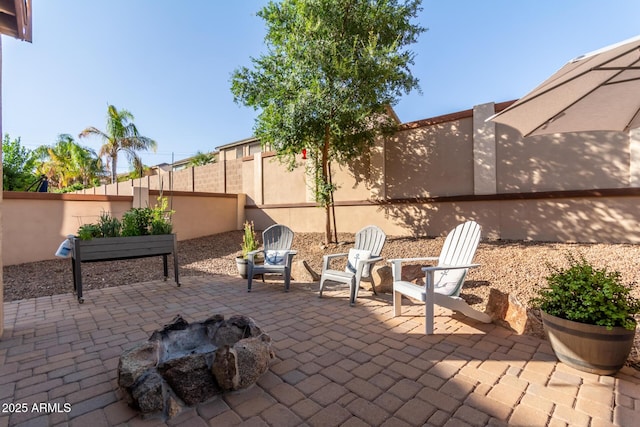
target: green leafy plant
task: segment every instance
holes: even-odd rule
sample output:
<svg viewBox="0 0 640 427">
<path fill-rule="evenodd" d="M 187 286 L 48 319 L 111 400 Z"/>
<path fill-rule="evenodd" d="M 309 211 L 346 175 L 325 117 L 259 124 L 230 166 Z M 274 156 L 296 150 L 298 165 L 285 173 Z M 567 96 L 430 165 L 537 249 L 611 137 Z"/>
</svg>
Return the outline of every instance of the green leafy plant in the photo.
<svg viewBox="0 0 640 427">
<path fill-rule="evenodd" d="M 120 221 L 116 218 L 112 216 L 107 212 L 103 212 L 100 217 L 97 226 L 101 235 L 97 237 L 116 237 L 120 236 L 121 230 L 121 225 Z"/>
<path fill-rule="evenodd" d="M 150 234 L 149 229 L 152 217 L 152 210 L 149 208 L 133 208 L 123 213 L 122 224 L 122 236 L 135 236 L 148 235 Z"/>
<path fill-rule="evenodd" d="M 245 221 L 244 225 L 244 229 L 243 240 L 241 246 L 243 258 L 246 259 L 248 258 L 248 253 L 259 248 L 259 246 L 256 235 L 253 221 Z"/>
<path fill-rule="evenodd" d="M 156 206 L 152 210 L 151 215 L 150 234 L 154 235 L 167 234 L 172 234 L 172 226 L 171 219 L 174 211 L 168 209 L 168 199 L 165 197 L 158 197 Z"/>
<path fill-rule="evenodd" d="M 100 216 L 97 224 L 84 224 L 79 227 L 78 236 L 81 240 L 89 240 L 94 238 L 111 237 L 116 237 L 120 236 L 121 224 L 119 220 L 113 217 L 107 212 L 102 212 Z"/>
<path fill-rule="evenodd" d="M 104 237 L 133 236 L 171 234 L 172 230 L 171 218 L 174 211 L 168 209 L 168 203 L 167 199 L 163 197 L 159 197 L 154 208 L 132 208 L 124 213 L 121 221 L 105 212 L 101 214 L 98 224 L 85 224 L 80 227 L 78 231 L 78 237 L 83 240 Z"/>
<path fill-rule="evenodd" d="M 78 237 L 82 240 L 89 240 L 100 237 L 100 231 L 98 225 L 94 224 L 84 224 L 79 227 L 78 232 Z"/>
<path fill-rule="evenodd" d="M 613 327 L 620 326 L 633 331 L 636 326 L 636 320 L 632 317 L 640 311 L 640 300 L 632 296 L 630 292 L 635 283 L 624 285 L 621 280 L 621 274 L 617 271 L 609 271 L 605 268 L 597 269 L 587 261 L 583 255 L 576 256 L 567 252 L 566 257 L 569 263 L 569 268 L 561 268 L 547 263 L 551 273 L 546 279 L 548 286 L 539 290 L 537 296 L 531 299 L 530 303 L 534 308 L 538 308 L 550 315 L 569 320 L 587 324 L 606 326 L 609 330 Z"/>
</svg>

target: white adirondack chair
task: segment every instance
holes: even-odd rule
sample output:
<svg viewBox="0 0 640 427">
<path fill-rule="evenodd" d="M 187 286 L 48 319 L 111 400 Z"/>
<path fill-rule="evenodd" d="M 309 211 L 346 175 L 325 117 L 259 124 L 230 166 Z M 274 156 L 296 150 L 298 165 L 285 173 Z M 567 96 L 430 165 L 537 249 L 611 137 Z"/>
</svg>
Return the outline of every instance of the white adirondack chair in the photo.
<svg viewBox="0 0 640 427">
<path fill-rule="evenodd" d="M 399 316 L 401 312 L 401 300 L 403 295 L 425 302 L 425 328 L 426 334 L 433 334 L 434 326 L 434 304 L 456 311 L 484 323 L 490 323 L 491 319 L 487 314 L 473 309 L 459 296 L 469 269 L 480 265 L 472 263 L 480 238 L 481 228 L 475 221 L 469 221 L 459 225 L 447 235 L 439 257 L 431 257 L 396 259 L 387 260 L 392 264 L 393 286 L 393 296 L 394 316 Z M 422 269 L 425 273 L 425 285 L 418 285 L 402 280 L 402 262 L 414 262 L 429 261 L 437 262 L 436 266 L 423 267 Z"/>
<path fill-rule="evenodd" d="M 356 233 L 354 248 L 347 253 L 332 254 L 323 256 L 323 264 L 319 290 L 319 297 L 322 297 L 323 288 L 326 280 L 349 284 L 350 288 L 350 305 L 354 306 L 357 296 L 361 280 L 371 282 L 373 292 L 377 295 L 371 272 L 373 265 L 377 262 L 383 260 L 380 255 L 386 239 L 386 235 L 381 228 L 373 225 L 363 228 Z M 332 260 L 347 257 L 346 267 L 342 270 L 330 269 L 330 264 Z"/>
<path fill-rule="evenodd" d="M 261 274 L 264 282 L 264 273 L 277 273 L 282 275 L 284 279 L 285 292 L 289 292 L 290 283 L 292 260 L 297 251 L 291 249 L 294 233 L 289 227 L 279 224 L 275 224 L 263 231 L 263 249 L 251 251 L 247 255 L 247 270 L 248 292 L 251 292 L 253 277 Z M 263 253 L 264 259 L 264 264 L 255 264 L 255 255 L 259 253 Z"/>
</svg>

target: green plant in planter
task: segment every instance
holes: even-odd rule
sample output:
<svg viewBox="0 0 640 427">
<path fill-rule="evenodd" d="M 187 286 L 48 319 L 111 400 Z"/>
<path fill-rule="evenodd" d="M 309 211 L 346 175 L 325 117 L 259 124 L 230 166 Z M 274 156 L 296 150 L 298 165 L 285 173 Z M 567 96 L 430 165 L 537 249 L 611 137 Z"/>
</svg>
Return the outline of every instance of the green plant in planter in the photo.
<svg viewBox="0 0 640 427">
<path fill-rule="evenodd" d="M 149 230 L 152 217 L 152 209 L 148 208 L 133 208 L 125 212 L 122 219 L 122 236 L 135 236 L 148 235 L 150 234 Z"/>
<path fill-rule="evenodd" d="M 89 240 L 94 238 L 109 237 L 118 237 L 120 234 L 121 224 L 119 220 L 113 217 L 107 212 L 102 212 L 97 224 L 84 224 L 79 227 L 78 236 L 81 240 Z"/>
<path fill-rule="evenodd" d="M 256 235 L 253 221 L 245 221 L 244 225 L 244 229 L 243 240 L 241 246 L 243 259 L 248 259 L 248 253 L 259 248 L 259 246 Z"/>
<path fill-rule="evenodd" d="M 635 330 L 636 322 L 633 316 L 640 312 L 640 300 L 631 295 L 631 290 L 634 283 L 627 285 L 622 283 L 620 273 L 616 271 L 609 271 L 605 268 L 599 269 L 591 265 L 583 255 L 575 256 L 567 252 L 566 256 L 569 263 L 569 268 L 561 268 L 547 264 L 552 273 L 546 278 L 548 287 L 540 289 L 537 296 L 531 299 L 530 304 L 553 316 L 577 322 L 594 325 L 604 326 L 609 329 L 619 326 L 631 330 Z"/>
<path fill-rule="evenodd" d="M 165 197 L 158 197 L 156 206 L 152 210 L 151 215 L 150 234 L 154 235 L 167 234 L 172 234 L 172 227 L 171 218 L 174 212 L 174 211 L 168 209 L 168 199 Z"/>
<path fill-rule="evenodd" d="M 81 240 L 90 240 L 94 238 L 100 237 L 100 231 L 98 225 L 94 224 L 84 224 L 79 227 L 77 234 Z"/>
<path fill-rule="evenodd" d="M 98 228 L 100 233 L 100 237 L 116 237 L 120 236 L 121 229 L 121 225 L 120 221 L 116 218 L 111 216 L 108 212 L 103 212 L 100 217 L 98 223 Z"/>
<path fill-rule="evenodd" d="M 168 209 L 168 200 L 164 197 L 158 197 L 156 205 L 152 208 L 133 208 L 125 212 L 121 221 L 105 212 L 101 214 L 98 224 L 83 224 L 78 231 L 78 237 L 83 240 L 89 240 L 95 238 L 108 237 L 153 235 L 168 234 L 172 234 L 172 228 L 171 217 L 174 211 Z"/>
</svg>

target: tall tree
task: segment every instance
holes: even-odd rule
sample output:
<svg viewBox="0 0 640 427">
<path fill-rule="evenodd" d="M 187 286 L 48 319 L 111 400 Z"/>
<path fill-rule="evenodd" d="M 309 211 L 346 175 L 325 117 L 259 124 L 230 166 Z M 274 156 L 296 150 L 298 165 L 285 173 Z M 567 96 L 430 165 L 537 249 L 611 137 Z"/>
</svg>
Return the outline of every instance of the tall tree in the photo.
<svg viewBox="0 0 640 427">
<path fill-rule="evenodd" d="M 38 178 L 35 174 L 36 157 L 33 151 L 21 145 L 21 141 L 20 136 L 12 141 L 9 134 L 5 134 L 2 143 L 3 190 L 8 191 L 26 191 Z"/>
<path fill-rule="evenodd" d="M 38 147 L 35 151 L 41 163 L 37 167 L 38 172 L 47 177 L 51 185 L 59 189 L 66 188 L 73 184 L 78 184 L 86 188 L 94 179 L 103 175 L 102 163 L 100 159 L 94 151 L 75 142 L 72 136 L 68 134 L 60 134 L 55 144 L 50 146 L 45 145 Z"/>
<path fill-rule="evenodd" d="M 345 164 L 361 155 L 372 146 L 376 137 L 393 133 L 397 124 L 387 113 L 388 106 L 396 104 L 401 95 L 418 88 L 418 80 L 412 76 L 409 66 L 413 64 L 414 54 L 407 49 L 425 29 L 410 22 L 421 9 L 419 0 L 284 0 L 280 2 L 272 1 L 257 13 L 267 25 L 265 40 L 268 52 L 258 58 L 252 58 L 253 68 L 241 67 L 232 74 L 231 87 L 236 102 L 261 110 L 254 127 L 255 136 L 264 144 L 273 147 L 281 161 L 286 162 L 291 170 L 296 166 L 296 155 L 305 149 L 311 158 L 310 164 L 315 176 L 316 201 L 326 209 L 326 242 L 331 242 L 330 204 L 335 186 L 330 183 L 330 161 Z"/>
<path fill-rule="evenodd" d="M 152 149 L 154 152 L 158 144 L 153 139 L 141 135 L 133 122 L 135 118 L 132 113 L 124 109 L 119 110 L 112 105 L 109 105 L 107 114 L 106 131 L 102 131 L 94 127 L 89 127 L 83 130 L 79 135 L 80 139 L 91 135 L 101 137 L 103 142 L 98 155 L 101 157 L 106 157 L 108 169 L 111 171 L 111 183 L 117 182 L 117 170 L 118 156 L 120 152 L 124 152 L 127 156 L 131 164 L 136 165 L 143 164 L 137 152 Z"/>
</svg>

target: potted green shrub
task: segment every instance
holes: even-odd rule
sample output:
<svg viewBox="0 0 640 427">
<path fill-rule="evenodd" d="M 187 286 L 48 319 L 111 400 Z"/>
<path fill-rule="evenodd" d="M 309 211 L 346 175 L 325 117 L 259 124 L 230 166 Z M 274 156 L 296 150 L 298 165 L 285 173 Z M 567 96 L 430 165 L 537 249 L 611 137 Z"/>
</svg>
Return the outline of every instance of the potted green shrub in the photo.
<svg viewBox="0 0 640 427">
<path fill-rule="evenodd" d="M 82 286 L 81 263 L 86 262 L 108 261 L 155 256 L 163 256 L 164 277 L 166 281 L 168 274 L 168 267 L 167 256 L 173 253 L 174 274 L 176 283 L 180 287 L 178 272 L 177 249 L 177 238 L 172 232 L 171 216 L 174 212 L 167 209 L 168 203 L 167 198 L 159 197 L 158 202 L 153 208 L 132 208 L 123 214 L 121 221 L 107 213 L 102 213 L 97 224 L 83 224 L 78 230 L 77 237 L 73 238 L 71 249 L 74 287 L 79 302 L 83 303 Z"/>
<path fill-rule="evenodd" d="M 253 221 L 245 221 L 243 231 L 244 231 L 241 245 L 242 255 L 236 258 L 236 262 L 238 270 L 239 275 L 243 278 L 247 278 L 247 263 L 248 253 L 259 248 L 259 245 L 255 231 Z"/>
<path fill-rule="evenodd" d="M 577 257 L 571 254 L 566 254 L 569 265 L 566 269 L 548 264 L 551 272 L 546 279 L 548 286 L 539 290 L 537 296 L 531 300 L 532 307 L 540 309 L 545 333 L 558 359 L 568 365 L 580 370 L 602 375 L 613 375 L 623 366 L 627 359 L 633 344 L 636 328 L 636 321 L 633 316 L 640 311 L 640 300 L 631 295 L 633 284 L 623 284 L 619 272 L 595 267 L 581 255 Z"/>
</svg>

